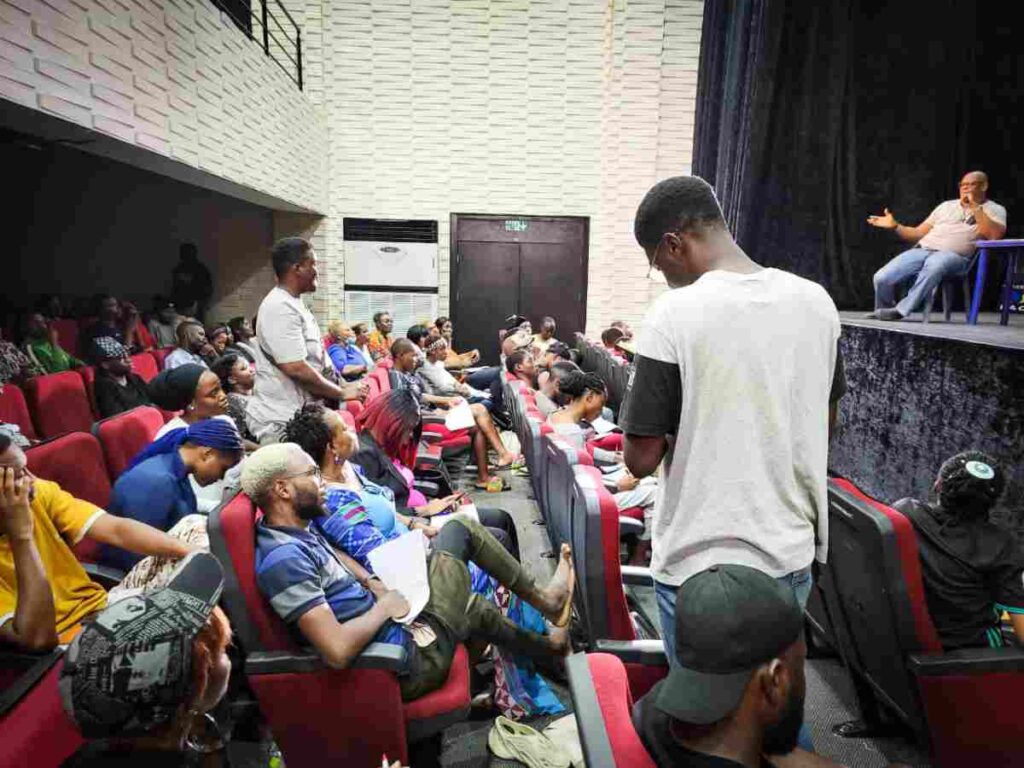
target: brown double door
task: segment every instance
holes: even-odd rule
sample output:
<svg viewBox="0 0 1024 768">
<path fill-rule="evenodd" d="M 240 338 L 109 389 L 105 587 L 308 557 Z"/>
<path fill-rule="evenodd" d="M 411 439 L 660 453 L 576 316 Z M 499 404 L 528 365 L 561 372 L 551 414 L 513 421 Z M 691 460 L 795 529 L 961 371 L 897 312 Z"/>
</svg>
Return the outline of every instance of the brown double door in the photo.
<svg viewBox="0 0 1024 768">
<path fill-rule="evenodd" d="M 499 359 L 498 332 L 508 315 L 517 314 L 527 317 L 538 329 L 541 318 L 547 315 L 554 317 L 558 325 L 558 339 L 571 343 L 576 332 L 582 332 L 585 326 L 586 309 L 589 219 L 584 217 L 506 216 L 451 214 L 451 312 L 455 330 L 454 346 L 459 351 L 479 348 L 484 364 L 497 364 Z"/>
</svg>

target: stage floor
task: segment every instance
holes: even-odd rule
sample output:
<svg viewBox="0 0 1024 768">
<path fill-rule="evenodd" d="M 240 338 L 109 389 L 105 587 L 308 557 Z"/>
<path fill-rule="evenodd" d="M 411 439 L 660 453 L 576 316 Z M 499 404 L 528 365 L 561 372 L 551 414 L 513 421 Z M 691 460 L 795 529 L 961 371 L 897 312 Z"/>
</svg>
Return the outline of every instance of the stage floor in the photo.
<svg viewBox="0 0 1024 768">
<path fill-rule="evenodd" d="M 864 318 L 867 311 L 854 312 L 847 311 L 839 313 L 843 325 L 883 329 L 889 331 L 996 346 L 1001 348 L 1024 349 L 1024 315 L 1011 313 L 1007 327 L 999 325 L 1000 313 L 980 313 L 977 326 L 965 324 L 963 312 L 953 313 L 950 323 L 945 322 L 941 312 L 933 313 L 930 323 L 923 323 L 921 315 L 916 313 L 909 318 L 899 321 L 883 321 Z"/>
</svg>

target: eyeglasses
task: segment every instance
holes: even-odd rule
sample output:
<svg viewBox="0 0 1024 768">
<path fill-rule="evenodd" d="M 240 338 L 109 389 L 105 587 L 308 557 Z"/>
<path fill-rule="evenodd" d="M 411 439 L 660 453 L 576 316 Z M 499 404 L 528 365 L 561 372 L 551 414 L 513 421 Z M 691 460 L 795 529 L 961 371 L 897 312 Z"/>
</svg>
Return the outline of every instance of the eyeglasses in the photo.
<svg viewBox="0 0 1024 768">
<path fill-rule="evenodd" d="M 307 470 L 301 472 L 288 474 L 282 476 L 278 479 L 294 479 L 311 476 L 319 482 L 322 478 L 322 473 L 320 468 L 315 466 Z"/>
</svg>

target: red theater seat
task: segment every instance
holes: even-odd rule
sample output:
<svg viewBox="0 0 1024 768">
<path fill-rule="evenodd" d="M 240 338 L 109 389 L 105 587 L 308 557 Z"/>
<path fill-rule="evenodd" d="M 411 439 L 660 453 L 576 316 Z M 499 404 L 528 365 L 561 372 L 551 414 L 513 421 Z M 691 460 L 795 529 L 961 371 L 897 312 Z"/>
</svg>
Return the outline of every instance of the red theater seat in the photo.
<svg viewBox="0 0 1024 768">
<path fill-rule="evenodd" d="M 94 418 L 99 418 L 99 411 L 95 397 L 95 381 L 96 371 L 93 366 L 84 366 L 75 370 L 81 377 L 83 381 L 87 395 L 91 411 Z"/>
<path fill-rule="evenodd" d="M 0 422 L 17 425 L 24 436 L 30 439 L 37 439 L 37 435 L 24 394 L 20 387 L 13 384 L 5 384 L 0 395 Z"/>
<path fill-rule="evenodd" d="M 847 480 L 829 480 L 830 556 L 821 586 L 842 657 L 852 674 L 863 720 L 871 727 L 882 722 L 881 707 L 914 729 L 922 742 L 930 743 L 934 764 L 940 768 L 959 766 L 1014 766 L 1024 764 L 1024 716 L 1016 702 L 1024 682 L 1024 650 L 1018 647 L 962 649 L 944 652 L 928 612 L 916 538 L 912 523 L 898 511 L 865 495 Z"/>
<path fill-rule="evenodd" d="M 93 435 L 83 432 L 73 432 L 50 440 L 27 449 L 25 453 L 30 471 L 40 478 L 54 482 L 71 495 L 105 509 L 110 501 L 111 487 L 101 445 Z M 88 538 L 84 538 L 73 548 L 79 559 L 85 562 L 97 562 L 102 545 Z"/>
<path fill-rule="evenodd" d="M 150 352 L 157 364 L 159 371 L 163 370 L 166 358 L 175 348 L 174 346 L 165 347 L 156 349 Z"/>
<path fill-rule="evenodd" d="M 147 445 L 153 440 L 156 434 L 165 423 L 163 413 L 157 408 L 149 406 L 140 406 L 129 411 L 109 417 L 93 425 L 92 431 L 102 446 L 109 475 L 114 481 L 124 472 L 131 460 Z"/>
<path fill-rule="evenodd" d="M 158 363 L 152 352 L 145 352 L 131 356 L 131 359 L 133 372 L 142 378 L 147 383 L 153 379 L 159 372 L 161 367 Z"/>
<path fill-rule="evenodd" d="M 45 656 L 38 657 L 0 652 L 0 675 L 3 679 L 0 697 L 0 743 L 2 750 L 0 765 L 13 768 L 57 768 L 83 745 L 82 737 L 64 710 L 58 688 L 59 675 L 63 665 L 62 650 Z M 19 674 L 7 676 L 12 669 Z M 31 666 L 25 664 L 26 657 L 32 662 Z"/>
<path fill-rule="evenodd" d="M 321 767 L 325 755 L 343 756 L 346 766 L 377 765 L 383 754 L 408 764 L 408 742 L 431 735 L 464 718 L 469 712 L 469 669 L 465 648 L 459 647 L 446 686 L 404 706 L 394 672 L 401 649 L 375 644 L 365 650 L 351 667 L 341 670 L 326 668 L 316 653 L 300 649 L 258 589 L 255 577 L 255 522 L 259 513 L 249 498 L 240 493 L 212 513 L 209 525 L 212 550 L 224 566 L 226 579 L 222 602 L 230 616 L 239 646 L 245 656 L 245 675 L 289 768 Z"/>
<path fill-rule="evenodd" d="M 28 382 L 26 395 L 37 433 L 43 438 L 51 438 L 67 432 L 76 431 L 88 432 L 93 422 L 93 414 L 82 377 L 74 370 L 34 378 Z"/>
<path fill-rule="evenodd" d="M 631 692 L 625 668 L 620 659 L 613 655 L 601 653 L 583 654 L 578 652 L 567 660 L 569 683 L 585 763 L 588 768 L 656 768 L 656 764 L 646 750 L 632 723 L 632 709 L 636 698 Z"/>
</svg>

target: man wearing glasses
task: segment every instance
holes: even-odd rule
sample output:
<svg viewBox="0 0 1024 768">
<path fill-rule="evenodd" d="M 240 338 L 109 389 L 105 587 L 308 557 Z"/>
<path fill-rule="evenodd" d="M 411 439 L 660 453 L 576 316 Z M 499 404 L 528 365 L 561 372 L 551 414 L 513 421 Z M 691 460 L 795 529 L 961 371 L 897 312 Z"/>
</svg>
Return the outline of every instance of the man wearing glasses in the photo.
<svg viewBox="0 0 1024 768">
<path fill-rule="evenodd" d="M 618 423 L 625 433 L 625 463 L 638 479 L 651 474 L 665 461 L 653 523 L 652 573 L 654 577 L 667 655 L 674 658 L 675 592 L 688 578 L 713 566 L 728 564 L 750 566 L 782 581 L 804 605 L 811 586 L 811 562 L 824 557 L 827 546 L 826 468 L 830 417 L 845 387 L 837 346 L 840 330 L 838 312 L 822 286 L 784 271 L 758 265 L 733 241 L 712 188 L 701 178 L 681 175 L 656 184 L 640 203 L 634 223 L 635 236 L 653 268 L 661 272 L 672 289 L 662 294 L 648 311 L 638 337 L 636 361 Z"/>
<path fill-rule="evenodd" d="M 875 310 L 867 317 L 887 321 L 903 319 L 929 299 L 934 288 L 940 285 L 944 278 L 965 273 L 978 239 L 990 240 L 1002 238 L 1006 231 L 1007 214 L 1004 207 L 987 198 L 988 178 L 983 172 L 975 171 L 965 175 L 959 183 L 959 198 L 943 202 L 936 207 L 924 222 L 915 227 L 899 224 L 887 207 L 881 216 L 869 216 L 867 220 L 874 227 L 891 230 L 902 240 L 916 244 L 912 248 L 898 255 L 874 274 Z M 900 284 L 913 278 L 914 282 L 906 297 L 896 303 L 896 289 Z"/>
</svg>

